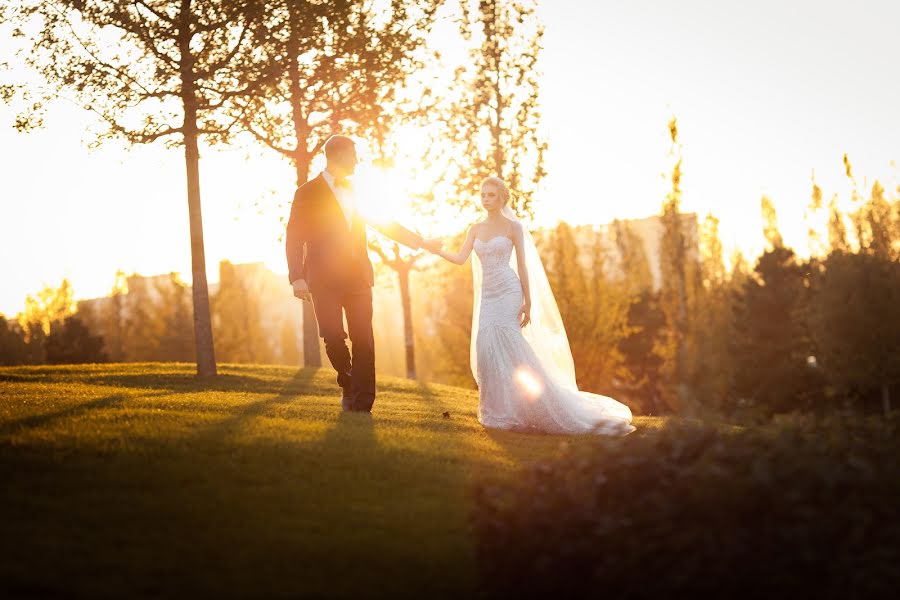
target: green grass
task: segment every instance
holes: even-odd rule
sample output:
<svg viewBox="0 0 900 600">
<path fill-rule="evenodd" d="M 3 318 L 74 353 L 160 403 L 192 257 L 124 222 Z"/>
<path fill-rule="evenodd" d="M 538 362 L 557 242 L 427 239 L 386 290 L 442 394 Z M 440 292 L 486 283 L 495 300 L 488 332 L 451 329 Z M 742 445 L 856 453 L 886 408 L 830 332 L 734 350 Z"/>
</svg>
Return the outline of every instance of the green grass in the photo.
<svg viewBox="0 0 900 600">
<path fill-rule="evenodd" d="M 0 595 L 114 597 L 309 597 L 460 595 L 478 588 L 470 516 L 472 483 L 481 479 L 514 477 L 520 465 L 556 454 L 561 444 L 578 446 L 590 440 L 485 431 L 476 420 L 477 391 L 381 377 L 373 416 L 342 413 L 331 371 L 225 365 L 214 383 L 197 381 L 191 364 L 128 364 L 118 365 L 0 368 L 0 515 Z M 638 436 L 663 425 L 661 419 L 637 418 Z"/>
</svg>

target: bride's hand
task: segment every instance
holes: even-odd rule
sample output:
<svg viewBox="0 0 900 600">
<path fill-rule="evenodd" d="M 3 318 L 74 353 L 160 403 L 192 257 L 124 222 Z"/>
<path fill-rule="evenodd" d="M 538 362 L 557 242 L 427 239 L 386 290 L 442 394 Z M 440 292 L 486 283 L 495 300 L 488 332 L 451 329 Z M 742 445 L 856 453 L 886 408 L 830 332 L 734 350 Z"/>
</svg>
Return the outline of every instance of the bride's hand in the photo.
<svg viewBox="0 0 900 600">
<path fill-rule="evenodd" d="M 518 315 L 518 319 L 520 324 L 520 328 L 523 328 L 530 323 L 531 319 L 530 314 L 530 304 L 525 303 L 520 309 Z"/>
</svg>

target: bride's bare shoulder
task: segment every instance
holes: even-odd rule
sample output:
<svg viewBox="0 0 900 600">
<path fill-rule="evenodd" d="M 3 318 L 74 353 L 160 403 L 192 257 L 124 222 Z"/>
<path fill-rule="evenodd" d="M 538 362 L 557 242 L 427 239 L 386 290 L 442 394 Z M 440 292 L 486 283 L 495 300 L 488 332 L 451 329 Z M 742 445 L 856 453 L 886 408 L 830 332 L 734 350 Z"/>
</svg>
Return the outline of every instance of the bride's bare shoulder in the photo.
<svg viewBox="0 0 900 600">
<path fill-rule="evenodd" d="M 503 220 L 507 222 L 507 226 L 511 228 L 515 228 L 520 226 L 521 222 L 515 218 L 511 218 L 505 214 L 500 215 L 500 217 Z"/>
<path fill-rule="evenodd" d="M 524 230 L 523 226 L 521 221 L 506 218 L 510 225 L 510 229 L 509 229 L 511 236 L 517 236 L 521 234 Z"/>
</svg>

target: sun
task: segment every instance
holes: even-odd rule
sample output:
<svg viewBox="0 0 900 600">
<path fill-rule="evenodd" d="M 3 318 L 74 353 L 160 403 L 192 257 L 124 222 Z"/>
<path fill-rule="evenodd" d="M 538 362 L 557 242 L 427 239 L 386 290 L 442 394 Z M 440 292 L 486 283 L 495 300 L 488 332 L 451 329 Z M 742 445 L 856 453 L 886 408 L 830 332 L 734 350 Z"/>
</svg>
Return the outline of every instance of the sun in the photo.
<svg viewBox="0 0 900 600">
<path fill-rule="evenodd" d="M 375 225 L 383 225 L 396 221 L 402 223 L 410 223 L 415 220 L 415 216 L 412 212 L 408 189 L 403 179 L 394 169 L 366 164 L 357 166 L 357 171 L 353 178 L 357 201 L 357 208 L 367 221 Z"/>
</svg>

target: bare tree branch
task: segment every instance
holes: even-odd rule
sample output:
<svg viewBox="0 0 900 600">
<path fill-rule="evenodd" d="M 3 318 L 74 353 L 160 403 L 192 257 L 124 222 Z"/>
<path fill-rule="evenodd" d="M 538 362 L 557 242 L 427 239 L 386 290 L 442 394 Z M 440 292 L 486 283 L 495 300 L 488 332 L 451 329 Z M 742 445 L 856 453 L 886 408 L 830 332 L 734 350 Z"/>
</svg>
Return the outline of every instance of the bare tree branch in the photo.
<svg viewBox="0 0 900 600">
<path fill-rule="evenodd" d="M 246 34 L 250 28 L 246 25 L 244 25 L 238 38 L 231 49 L 225 56 L 218 61 L 212 63 L 204 69 L 196 71 L 198 79 L 203 79 L 216 72 L 232 62 L 236 54 L 242 47 Z"/>
<path fill-rule="evenodd" d="M 177 22 L 175 20 L 161 12 L 155 9 L 148 4 L 142 0 L 134 0 L 135 7 L 143 7 L 150 12 L 160 20 L 174 26 Z"/>
</svg>

